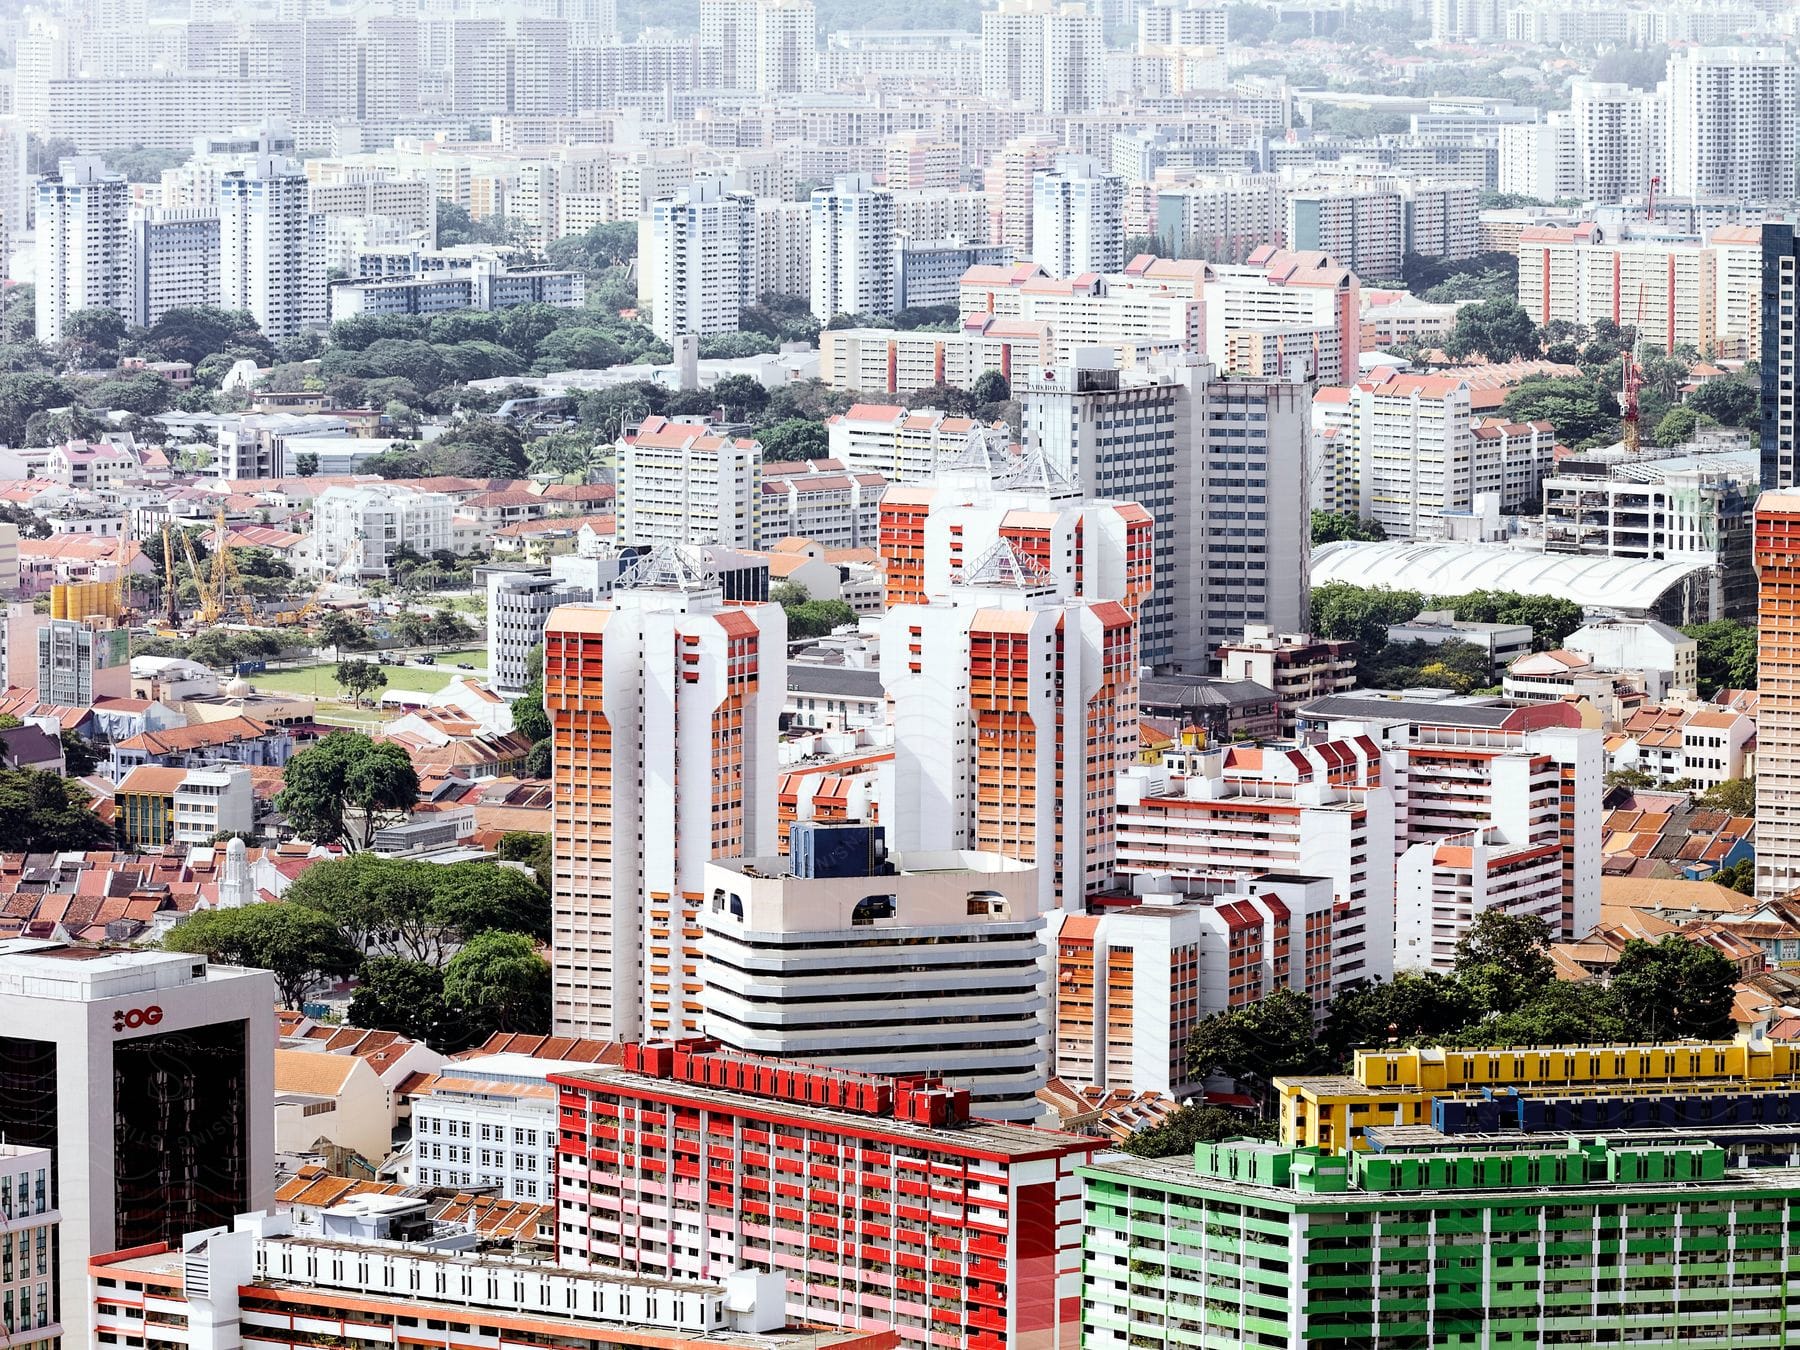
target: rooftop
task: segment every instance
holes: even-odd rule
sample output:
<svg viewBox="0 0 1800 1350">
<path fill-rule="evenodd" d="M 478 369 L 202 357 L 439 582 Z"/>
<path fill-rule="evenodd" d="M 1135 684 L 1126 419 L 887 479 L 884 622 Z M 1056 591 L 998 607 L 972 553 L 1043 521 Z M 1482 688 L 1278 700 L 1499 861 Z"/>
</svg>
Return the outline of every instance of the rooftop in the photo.
<svg viewBox="0 0 1800 1350">
<path fill-rule="evenodd" d="M 1513 591 L 1533 596 L 1555 596 L 1602 611 L 1648 612 L 1671 590 L 1710 567 L 1705 559 L 1633 560 L 1570 554 L 1551 554 L 1488 544 L 1338 541 L 1320 546 L 1312 553 L 1311 580 L 1314 587 L 1336 582 L 1453 596 L 1479 590 Z"/>
</svg>

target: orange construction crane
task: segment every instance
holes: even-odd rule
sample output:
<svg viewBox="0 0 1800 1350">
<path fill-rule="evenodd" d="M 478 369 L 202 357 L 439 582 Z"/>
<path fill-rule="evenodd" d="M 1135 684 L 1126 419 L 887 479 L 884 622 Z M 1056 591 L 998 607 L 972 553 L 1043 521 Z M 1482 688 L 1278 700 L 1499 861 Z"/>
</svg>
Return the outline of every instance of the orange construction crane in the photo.
<svg viewBox="0 0 1800 1350">
<path fill-rule="evenodd" d="M 1642 369 L 1637 358 L 1637 349 L 1641 339 L 1644 286 L 1640 281 L 1635 325 L 1631 344 L 1622 355 L 1622 390 L 1621 401 L 1624 449 L 1634 455 L 1639 449 L 1641 438 L 1641 420 L 1640 393 L 1643 381 Z"/>
</svg>

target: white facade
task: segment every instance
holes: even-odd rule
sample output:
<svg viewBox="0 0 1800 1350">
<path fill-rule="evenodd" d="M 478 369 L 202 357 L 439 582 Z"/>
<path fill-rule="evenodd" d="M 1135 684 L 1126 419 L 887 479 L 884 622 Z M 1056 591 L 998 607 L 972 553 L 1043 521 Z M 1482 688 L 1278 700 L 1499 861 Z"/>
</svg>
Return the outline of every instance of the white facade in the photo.
<svg viewBox="0 0 1800 1350">
<path fill-rule="evenodd" d="M 717 179 L 706 179 L 668 198 L 655 201 L 639 222 L 639 301 L 650 308 L 649 324 L 666 342 L 683 333 L 706 335 L 737 330 L 742 310 L 757 298 L 753 292 L 757 222 L 754 196 L 726 191 Z"/>
<path fill-rule="evenodd" d="M 256 815 L 254 788 L 248 767 L 243 765 L 222 765 L 215 767 L 190 769 L 175 790 L 173 798 L 173 841 L 186 844 L 210 844 L 221 833 L 247 833 L 255 829 Z"/>
<path fill-rule="evenodd" d="M 54 1350 L 61 1345 L 62 1326 L 58 1294 L 60 1281 L 56 1260 L 60 1219 L 52 1181 L 55 1155 L 51 1149 L 0 1143 L 0 1310 L 0 1328 L 5 1328 L 9 1346 L 21 1350 Z"/>
<path fill-rule="evenodd" d="M 1033 175 L 1033 215 L 1031 259 L 1055 278 L 1073 277 L 1086 272 L 1119 272 L 1125 264 L 1123 210 L 1126 181 L 1118 175 L 1104 171 L 1096 160 L 1085 156 L 1060 157 L 1053 169 Z"/>
<path fill-rule="evenodd" d="M 385 579 L 395 552 L 403 545 L 424 556 L 451 547 L 454 501 L 445 494 L 419 491 L 392 484 L 380 488 L 332 486 L 314 499 L 315 564 L 319 570 L 347 577 Z"/>
<path fill-rule="evenodd" d="M 796 877 L 790 856 L 718 861 L 707 864 L 702 945 L 704 1032 L 730 1049 L 862 1072 L 900 1076 L 929 1075 L 971 1092 L 973 1112 L 983 1118 L 1032 1122 L 1042 1111 L 1033 1094 L 1045 1084 L 1048 1056 L 1043 936 L 1036 868 L 992 852 L 893 854 L 887 875 Z M 846 970 L 845 949 L 854 950 L 854 970 Z"/>
<path fill-rule="evenodd" d="M 307 178 L 296 163 L 272 157 L 259 157 L 251 168 L 228 172 L 221 178 L 219 199 L 220 303 L 224 309 L 249 312 L 271 341 L 293 336 L 304 324 L 324 318 L 323 276 L 313 264 Z"/>
<path fill-rule="evenodd" d="M 1578 131 L 1571 114 L 1556 110 L 1542 123 L 1507 123 L 1499 128 L 1498 184 L 1500 192 L 1520 194 L 1545 202 L 1555 202 L 1581 194 L 1581 146 Z"/>
<path fill-rule="evenodd" d="M 1100 15 L 1083 4 L 1057 0 L 1001 0 L 997 6 L 982 13 L 981 90 L 983 98 L 1052 114 L 1084 112 L 1102 105 L 1105 92 L 1103 25 Z"/>
<path fill-rule="evenodd" d="M 487 641 L 489 682 L 495 691 L 510 697 L 523 694 L 531 682 L 526 662 L 531 650 L 541 644 L 550 613 L 559 605 L 590 602 L 598 598 L 578 585 L 564 582 L 553 576 L 527 572 L 493 572 L 487 577 Z"/>
<path fill-rule="evenodd" d="M 705 424 L 676 422 L 657 417 L 645 419 L 634 434 L 616 443 L 617 539 L 620 545 L 646 546 L 715 544 L 752 551 L 760 543 L 761 449 L 755 441 L 715 434 Z"/>
<path fill-rule="evenodd" d="M 1580 170 L 1580 194 L 1589 201 L 1607 203 L 1647 194 L 1650 178 L 1663 172 L 1666 90 L 1644 91 L 1627 85 L 1574 81 L 1571 93 L 1571 118 L 1576 132 Z"/>
<path fill-rule="evenodd" d="M 815 316 L 825 323 L 837 315 L 890 315 L 898 309 L 894 197 L 890 192 L 876 188 L 870 174 L 839 175 L 831 188 L 815 190 L 810 201 L 811 307 Z"/>
<path fill-rule="evenodd" d="M 1796 163 L 1793 148 L 1800 125 L 1800 68 L 1786 51 L 1743 48 L 1686 48 L 1671 52 L 1668 64 L 1668 172 L 1665 187 L 1671 197 L 1718 197 L 1785 205 L 1796 195 Z"/>
<path fill-rule="evenodd" d="M 775 760 L 785 682 L 762 663 L 784 664 L 787 620 L 778 604 L 726 605 L 718 584 L 676 548 L 648 554 L 605 605 L 562 607 L 552 614 L 546 635 L 546 704 L 554 729 L 558 784 L 552 828 L 556 866 L 553 925 L 554 1025 L 558 1033 L 626 1040 L 699 1028 L 699 954 L 685 934 L 698 926 L 706 865 L 714 856 L 768 855 L 777 843 Z"/>
<path fill-rule="evenodd" d="M 38 182 L 36 216 L 36 329 L 38 340 L 52 345 L 62 340 L 67 316 L 86 308 L 111 308 L 128 322 L 132 320 L 131 253 L 128 225 L 129 189 L 122 176 L 106 173 L 103 162 L 95 157 L 63 160 L 57 173 L 44 175 Z"/>
<path fill-rule="evenodd" d="M 591 1065 L 506 1053 L 452 1061 L 441 1068 L 429 1088 L 412 1097 L 413 1185 L 453 1187 L 461 1191 L 489 1190 L 501 1200 L 546 1202 L 552 1194 L 557 1133 L 555 1087 L 547 1082 L 548 1074 L 591 1069 Z"/>
<path fill-rule="evenodd" d="M 8 1108 L 40 1104 L 54 1111 L 59 1271 L 79 1288 L 91 1254 L 154 1242 L 178 1244 L 185 1233 L 273 1203 L 273 1120 L 274 982 L 266 972 L 210 965 L 203 958 L 180 953 L 78 949 L 57 942 L 16 939 L 0 943 L 0 1055 L 7 1064 L 12 1088 L 0 1111 L 12 1144 L 30 1144 L 28 1117 L 14 1120 Z M 89 1302 L 66 1288 L 62 1303 L 64 1344 L 89 1345 Z"/>
</svg>

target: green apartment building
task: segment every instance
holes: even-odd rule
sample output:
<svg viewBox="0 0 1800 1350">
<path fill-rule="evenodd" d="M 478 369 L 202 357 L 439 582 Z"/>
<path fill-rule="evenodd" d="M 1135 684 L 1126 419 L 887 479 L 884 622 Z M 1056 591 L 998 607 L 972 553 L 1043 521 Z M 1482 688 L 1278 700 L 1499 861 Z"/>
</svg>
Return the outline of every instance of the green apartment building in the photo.
<svg viewBox="0 0 1800 1350">
<path fill-rule="evenodd" d="M 1237 1347 L 1353 1347 L 1357 1350 L 1673 1344 L 1744 1349 L 1800 1345 L 1800 1167 L 1729 1167 L 1725 1148 L 1665 1135 L 1627 1142 L 1515 1136 L 1457 1140 L 1442 1136 L 1395 1150 L 1344 1154 L 1254 1142 L 1201 1146 L 1193 1159 L 1142 1160 L 1110 1154 L 1086 1168 L 1082 1350 L 1225 1350 Z"/>
</svg>

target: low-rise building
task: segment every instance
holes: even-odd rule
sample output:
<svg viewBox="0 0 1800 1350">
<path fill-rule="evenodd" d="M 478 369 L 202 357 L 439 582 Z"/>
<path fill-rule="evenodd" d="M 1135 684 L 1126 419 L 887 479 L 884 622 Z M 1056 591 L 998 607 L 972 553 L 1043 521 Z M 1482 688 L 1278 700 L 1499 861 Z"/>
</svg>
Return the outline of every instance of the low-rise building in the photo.
<svg viewBox="0 0 1800 1350">
<path fill-rule="evenodd" d="M 1389 645 L 1416 642 L 1422 642 L 1435 647 L 1451 642 L 1461 642 L 1480 648 L 1486 656 L 1489 677 L 1493 678 L 1521 656 L 1531 651 L 1535 633 L 1529 625 L 1491 623 L 1457 620 L 1452 611 L 1423 611 L 1409 622 L 1389 627 Z"/>
<path fill-rule="evenodd" d="M 1250 680 L 1275 692 L 1280 712 L 1282 734 L 1293 734 L 1297 707 L 1315 698 L 1356 688 L 1357 645 L 1353 642 L 1317 639 L 1305 634 L 1278 634 L 1267 625 L 1247 625 L 1242 641 L 1219 648 L 1222 677 L 1228 680 Z"/>
<path fill-rule="evenodd" d="M 414 1161 L 410 1180 L 421 1186 L 453 1186 L 463 1191 L 492 1189 L 502 1199 L 547 1202 L 552 1196 L 557 1137 L 555 1088 L 548 1081 L 550 1073 L 581 1069 L 581 1063 L 514 1053 L 500 1053 L 451 1061 L 411 1094 Z"/>
<path fill-rule="evenodd" d="M 355 580 L 387 580 L 395 554 L 402 546 L 423 557 L 452 548 L 453 499 L 444 493 L 419 491 L 396 483 L 380 487 L 332 485 L 314 499 L 314 566 L 317 571 Z"/>
</svg>

